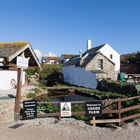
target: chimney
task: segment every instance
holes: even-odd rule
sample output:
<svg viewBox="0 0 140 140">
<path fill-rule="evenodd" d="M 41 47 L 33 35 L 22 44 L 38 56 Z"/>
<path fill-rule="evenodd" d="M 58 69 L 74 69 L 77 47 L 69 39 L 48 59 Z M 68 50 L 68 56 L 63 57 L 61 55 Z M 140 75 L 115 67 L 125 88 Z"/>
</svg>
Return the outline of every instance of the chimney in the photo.
<svg viewBox="0 0 140 140">
<path fill-rule="evenodd" d="M 87 40 L 87 50 L 91 49 L 92 48 L 92 44 L 91 40 Z"/>
<path fill-rule="evenodd" d="M 82 52 L 80 48 L 79 53 L 81 59 L 82 57 Z"/>
</svg>

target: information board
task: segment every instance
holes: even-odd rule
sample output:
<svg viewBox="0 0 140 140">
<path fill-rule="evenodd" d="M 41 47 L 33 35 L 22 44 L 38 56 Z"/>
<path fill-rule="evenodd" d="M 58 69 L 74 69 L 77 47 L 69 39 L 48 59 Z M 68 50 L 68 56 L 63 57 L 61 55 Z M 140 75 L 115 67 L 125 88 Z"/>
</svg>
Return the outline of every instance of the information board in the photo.
<svg viewBox="0 0 140 140">
<path fill-rule="evenodd" d="M 85 103 L 85 107 L 86 115 L 91 116 L 101 116 L 102 114 L 102 105 L 101 101 L 95 101 L 91 102 L 87 102 Z"/>
<path fill-rule="evenodd" d="M 23 104 L 23 117 L 24 121 L 26 119 L 33 119 L 37 117 L 37 105 L 35 100 L 32 100 L 28 101 L 24 101 Z"/>
<path fill-rule="evenodd" d="M 29 63 L 28 65 L 29 62 L 29 59 L 28 58 L 24 58 L 20 56 L 18 56 L 17 59 L 16 65 L 20 68 L 28 68 Z"/>
</svg>

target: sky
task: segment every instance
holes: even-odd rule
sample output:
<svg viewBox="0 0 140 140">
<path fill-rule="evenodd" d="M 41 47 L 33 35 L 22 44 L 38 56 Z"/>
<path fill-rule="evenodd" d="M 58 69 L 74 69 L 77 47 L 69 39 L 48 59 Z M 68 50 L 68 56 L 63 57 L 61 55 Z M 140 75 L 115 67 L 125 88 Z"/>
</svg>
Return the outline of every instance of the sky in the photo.
<svg viewBox="0 0 140 140">
<path fill-rule="evenodd" d="M 140 0 L 0 0 L 0 42 L 6 42 L 27 41 L 31 42 L 34 50 L 44 56 L 51 54 L 59 56 L 62 54 L 78 54 L 80 49 L 82 52 L 86 51 L 87 41 L 88 39 L 92 40 L 92 46 L 95 47 L 99 45 L 107 43 L 111 45 L 117 52 L 121 54 L 135 52 L 140 51 Z"/>
</svg>

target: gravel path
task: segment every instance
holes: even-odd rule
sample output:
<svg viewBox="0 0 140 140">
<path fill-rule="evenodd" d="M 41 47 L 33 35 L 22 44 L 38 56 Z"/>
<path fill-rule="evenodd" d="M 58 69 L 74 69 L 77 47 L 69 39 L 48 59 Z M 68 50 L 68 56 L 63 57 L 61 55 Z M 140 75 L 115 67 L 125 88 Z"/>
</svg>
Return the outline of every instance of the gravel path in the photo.
<svg viewBox="0 0 140 140">
<path fill-rule="evenodd" d="M 69 119 L 62 119 L 62 120 L 58 122 L 53 118 L 47 118 L 43 119 L 40 119 L 21 121 L 15 123 L 13 122 L 10 123 L 0 124 L 0 140 L 140 140 L 140 121 L 134 122 L 136 123 L 130 123 L 122 127 L 112 128 L 105 128 L 91 126 L 86 124 L 82 121 L 79 121 L 71 118 Z M 22 125 L 16 128 L 12 128 L 12 126 L 16 126 L 17 124 Z"/>
</svg>

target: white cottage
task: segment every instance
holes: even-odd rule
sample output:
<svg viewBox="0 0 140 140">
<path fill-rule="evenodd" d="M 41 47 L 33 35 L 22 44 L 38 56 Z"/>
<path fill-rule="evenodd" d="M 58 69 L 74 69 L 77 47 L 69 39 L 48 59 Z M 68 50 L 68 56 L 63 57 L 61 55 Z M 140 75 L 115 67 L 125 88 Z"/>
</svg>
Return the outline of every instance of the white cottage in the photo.
<svg viewBox="0 0 140 140">
<path fill-rule="evenodd" d="M 108 79 L 115 80 L 117 79 L 117 75 L 120 69 L 120 56 L 110 45 L 106 44 L 101 45 L 93 48 L 91 46 L 91 42 L 92 41 L 88 40 L 87 49 L 87 51 L 82 54 L 78 56 L 73 57 L 63 65 L 62 70 L 63 77 L 65 82 L 67 82 L 71 84 L 81 86 L 95 89 L 97 85 L 97 79 Z"/>
</svg>

